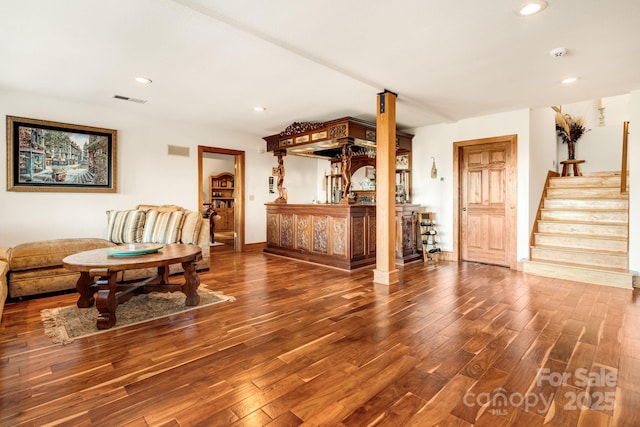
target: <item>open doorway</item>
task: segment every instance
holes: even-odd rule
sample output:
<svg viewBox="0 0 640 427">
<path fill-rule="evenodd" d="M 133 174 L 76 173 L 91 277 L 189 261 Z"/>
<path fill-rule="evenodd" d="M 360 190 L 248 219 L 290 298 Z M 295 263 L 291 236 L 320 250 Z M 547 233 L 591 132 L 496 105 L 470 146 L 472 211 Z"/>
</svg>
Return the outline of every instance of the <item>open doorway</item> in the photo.
<svg viewBox="0 0 640 427">
<path fill-rule="evenodd" d="M 244 177 L 245 151 L 203 146 L 198 146 L 198 185 L 199 205 L 204 213 L 218 210 L 209 220 L 213 230 L 211 236 L 212 249 L 217 246 L 231 249 L 237 252 L 241 252 L 244 246 Z"/>
</svg>

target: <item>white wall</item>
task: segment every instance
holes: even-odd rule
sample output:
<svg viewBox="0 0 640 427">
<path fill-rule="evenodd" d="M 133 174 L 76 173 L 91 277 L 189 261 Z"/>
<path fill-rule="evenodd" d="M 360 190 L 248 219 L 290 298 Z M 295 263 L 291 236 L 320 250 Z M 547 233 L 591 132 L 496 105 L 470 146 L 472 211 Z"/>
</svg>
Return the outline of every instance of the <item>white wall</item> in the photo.
<svg viewBox="0 0 640 427">
<path fill-rule="evenodd" d="M 605 126 L 599 126 L 598 100 L 591 100 L 579 103 L 563 105 L 561 110 L 573 116 L 584 116 L 586 129 L 591 129 L 576 143 L 576 158 L 586 160 L 581 169 L 583 173 L 606 171 L 621 171 L 623 125 L 624 121 L 630 121 L 628 147 L 629 190 L 629 269 L 633 271 L 640 271 L 640 224 L 638 220 L 640 213 L 640 179 L 638 173 L 640 169 L 640 135 L 634 135 L 633 129 L 640 123 L 640 91 L 635 91 L 628 94 L 604 98 L 604 106 Z M 557 152 L 559 161 L 567 159 L 567 145 L 558 142 Z"/>
<path fill-rule="evenodd" d="M 0 174 L 0 245 L 11 246 L 22 242 L 53 238 L 76 237 L 103 237 L 106 231 L 105 211 L 109 209 L 129 209 L 140 203 L 177 204 L 193 210 L 198 209 L 197 178 L 197 146 L 201 145 L 246 151 L 245 242 L 250 243 L 266 241 L 265 203 L 273 200 L 278 194 L 268 194 L 268 178 L 277 162 L 273 154 L 263 152 L 264 142 L 260 136 L 228 132 L 200 125 L 148 117 L 144 113 L 144 106 L 114 101 L 114 108 L 104 108 L 15 92 L 0 91 L 0 114 L 118 129 L 118 193 L 6 192 L 6 174 Z M 441 246 L 445 250 L 453 250 L 453 178 L 452 174 L 453 142 L 511 134 L 518 134 L 518 200 L 517 259 L 528 258 L 528 241 L 531 225 L 546 172 L 554 158 L 553 143 L 560 145 L 548 128 L 553 129 L 553 116 L 545 109 L 522 110 L 414 129 L 412 166 L 412 187 L 413 201 L 435 212 L 440 225 Z M 632 122 L 629 143 L 630 196 L 630 269 L 640 270 L 640 222 L 634 219 L 640 216 L 640 180 L 637 172 L 640 168 L 640 134 L 633 134 L 633 123 L 640 123 L 640 90 L 625 97 L 605 98 L 607 125 L 617 129 L 618 123 L 628 118 Z M 309 203 L 314 199 L 323 201 L 322 176 L 328 165 L 327 161 L 291 156 L 285 158 L 286 177 L 285 181 L 290 203 Z M 169 144 L 190 147 L 190 157 L 169 156 L 166 149 Z M 589 162 L 596 163 L 609 148 L 608 144 L 589 155 Z M 430 179 L 431 156 L 436 158 L 438 179 Z M 0 163 L 6 164 L 6 144 L 0 144 Z M 1 120 L 0 130 L 4 136 L 6 121 Z M 580 114 L 566 106 L 562 110 L 575 114 Z M 614 143 L 619 146 L 621 131 Z"/>
<path fill-rule="evenodd" d="M 520 110 L 511 112 L 464 120 L 454 123 L 417 128 L 411 132 L 415 134 L 412 151 L 412 186 L 413 202 L 424 206 L 434 212 L 439 225 L 440 245 L 444 251 L 453 251 L 453 142 L 514 134 L 518 135 L 517 214 L 517 259 L 528 258 L 529 213 L 529 110 Z M 435 157 L 439 177 L 435 180 L 430 178 L 431 157 Z"/>
<path fill-rule="evenodd" d="M 629 128 L 628 150 L 629 190 L 629 269 L 640 273 L 640 168 L 640 126 L 640 90 L 631 92 L 629 100 L 629 119 L 630 123 Z"/>
<path fill-rule="evenodd" d="M 629 119 L 629 94 L 619 96 L 603 98 L 605 108 L 604 113 L 605 119 L 604 126 L 599 126 L 598 100 L 591 100 L 562 106 L 563 113 L 567 113 L 574 117 L 584 117 L 587 130 L 575 145 L 575 158 L 586 161 L 579 167 L 583 173 L 610 171 L 621 171 L 622 137 L 623 122 Z M 556 135 L 558 155 L 558 161 L 567 160 L 567 145 L 560 142 Z"/>
<path fill-rule="evenodd" d="M 555 130 L 555 112 L 550 108 L 533 109 L 530 114 L 530 136 L 529 159 L 529 231 L 531 231 L 536 217 L 538 207 L 548 172 L 549 171 L 557 171 L 558 160 L 557 155 L 557 136 Z"/>
<path fill-rule="evenodd" d="M 259 136 L 228 132 L 200 125 L 148 117 L 144 113 L 144 105 L 129 104 L 114 100 L 113 108 L 99 107 L 22 93 L 0 91 L 0 116 L 10 115 L 114 129 L 118 129 L 118 193 L 6 192 L 6 174 L 0 174 L 0 245 L 9 246 L 24 242 L 46 239 L 73 237 L 104 237 L 106 230 L 106 209 L 130 209 L 141 203 L 160 204 L 176 204 L 192 210 L 198 209 L 197 145 L 246 150 L 246 194 L 254 194 L 254 198 L 245 202 L 246 210 L 245 239 L 247 243 L 266 241 L 265 202 L 269 201 L 267 179 L 275 162 L 271 153 L 260 154 L 257 147 L 263 147 L 264 143 Z M 166 153 L 168 144 L 190 147 L 190 157 L 171 156 Z M 6 164 L 6 144 L 0 144 L 0 163 Z M 1 120 L 0 133 L 6 135 L 6 121 Z"/>
<path fill-rule="evenodd" d="M 288 191 L 288 204 L 308 204 L 313 202 L 317 196 L 315 190 L 317 183 L 316 168 L 317 170 L 317 159 L 292 155 L 288 155 L 284 157 L 285 177 L 283 186 Z M 277 166 L 277 160 L 272 154 L 273 160 L 273 167 Z M 278 198 L 277 189 L 271 200 Z"/>
</svg>

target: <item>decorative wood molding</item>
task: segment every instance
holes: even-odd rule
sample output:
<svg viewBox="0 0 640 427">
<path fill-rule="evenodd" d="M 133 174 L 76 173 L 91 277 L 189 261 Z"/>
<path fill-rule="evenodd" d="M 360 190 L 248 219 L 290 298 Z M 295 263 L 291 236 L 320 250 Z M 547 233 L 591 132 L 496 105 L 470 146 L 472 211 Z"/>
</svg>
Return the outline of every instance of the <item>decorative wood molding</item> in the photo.
<svg viewBox="0 0 640 427">
<path fill-rule="evenodd" d="M 361 256 L 365 255 L 365 235 L 366 230 L 365 225 L 365 217 L 354 217 L 352 220 L 353 244 L 352 250 L 353 256 Z"/>
<path fill-rule="evenodd" d="M 351 270 L 375 263 L 376 257 L 376 205 L 351 205 L 329 204 L 312 205 L 300 204 L 283 204 L 267 203 L 266 207 L 267 211 L 267 246 L 263 252 L 317 263 L 347 270 Z M 395 242 L 392 247 L 406 248 L 399 251 L 396 263 L 401 264 L 422 259 L 415 246 L 416 238 L 416 224 L 410 222 L 418 217 L 413 213 L 420 207 L 416 205 L 402 205 L 395 208 L 394 214 L 402 229 L 398 234 L 398 238 L 406 237 L 409 242 Z"/>
<path fill-rule="evenodd" d="M 293 227 L 294 226 L 293 215 L 281 214 L 280 219 L 280 245 L 284 247 L 293 247 L 294 240 L 293 239 L 294 232 Z"/>
<path fill-rule="evenodd" d="M 328 224 L 328 217 L 324 217 L 313 216 L 313 251 L 328 254 Z"/>
<path fill-rule="evenodd" d="M 334 139 L 340 138 L 347 137 L 347 125 L 345 124 L 339 124 L 341 125 L 334 126 L 330 128 L 329 128 L 328 132 L 329 138 Z"/>
<path fill-rule="evenodd" d="M 278 140 L 268 140 L 267 143 L 267 151 L 275 151 L 278 149 L 279 145 L 279 144 Z"/>
<path fill-rule="evenodd" d="M 279 238 L 280 234 L 279 228 L 279 224 L 278 220 L 279 216 L 277 213 L 267 213 L 267 243 L 270 245 L 275 245 L 279 246 L 280 244 Z"/>
<path fill-rule="evenodd" d="M 283 131 L 279 135 L 284 137 L 287 136 L 292 136 L 297 134 L 310 132 L 316 130 L 321 129 L 325 127 L 325 122 L 295 122 L 290 125 Z"/>
<path fill-rule="evenodd" d="M 296 227 L 296 248 L 302 249 L 307 251 L 311 250 L 310 237 L 311 232 L 310 223 L 311 225 L 310 215 L 295 215 Z"/>
<path fill-rule="evenodd" d="M 307 145 L 309 150 L 301 150 L 306 153 L 310 152 L 323 157 L 329 158 L 333 157 L 333 151 L 347 139 L 351 142 L 360 141 L 374 148 L 377 136 L 376 123 L 369 122 L 351 117 L 345 117 L 325 122 L 294 122 L 283 131 L 277 134 L 263 137 L 266 142 L 267 151 L 290 150 L 296 150 Z M 410 152 L 413 135 L 396 130 L 396 149 L 398 153 Z"/>
<path fill-rule="evenodd" d="M 331 218 L 332 228 L 332 241 L 333 245 L 332 250 L 333 254 L 340 255 L 346 255 L 346 219 L 342 218 Z"/>
</svg>

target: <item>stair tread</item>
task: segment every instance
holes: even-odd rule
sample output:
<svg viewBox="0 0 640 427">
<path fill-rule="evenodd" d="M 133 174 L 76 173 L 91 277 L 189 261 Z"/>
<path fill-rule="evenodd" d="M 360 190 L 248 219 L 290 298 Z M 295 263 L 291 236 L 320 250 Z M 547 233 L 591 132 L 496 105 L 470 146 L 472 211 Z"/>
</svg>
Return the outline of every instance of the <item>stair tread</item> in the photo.
<svg viewBox="0 0 640 427">
<path fill-rule="evenodd" d="M 576 207 L 544 207 L 540 209 L 548 211 L 550 210 L 555 211 L 575 211 L 586 212 L 590 211 L 603 212 L 626 212 L 629 210 L 626 208 L 622 208 L 618 209 L 614 208 L 605 208 L 583 207 L 584 208 Z"/>
<path fill-rule="evenodd" d="M 532 245 L 531 248 L 534 249 L 542 249 L 559 250 L 567 252 L 579 253 L 590 254 L 602 254 L 618 256 L 628 256 L 628 251 L 618 251 L 601 249 L 597 249 L 579 248 L 562 246 L 542 245 Z"/>
<path fill-rule="evenodd" d="M 621 173 L 607 171 L 575 177 L 552 177 L 544 190 L 537 216 L 535 230 L 531 236 L 534 241 L 530 248 L 530 262 L 539 273 L 552 274 L 572 280 L 584 279 L 593 283 L 610 282 L 618 286 L 627 287 L 629 273 L 628 269 L 629 256 L 628 245 L 629 195 L 620 191 Z"/>
<path fill-rule="evenodd" d="M 556 261 L 542 260 L 529 260 L 528 262 L 543 264 L 547 264 L 557 266 L 565 266 L 573 268 L 577 268 L 587 270 L 600 271 L 623 274 L 630 275 L 635 275 L 627 269 L 624 269 L 612 267 L 590 266 L 586 266 L 582 264 L 576 264 Z"/>
<path fill-rule="evenodd" d="M 563 177 L 557 178 L 551 178 L 551 182 L 554 188 L 564 187 L 571 188 L 589 187 L 596 188 L 620 188 L 620 179 L 617 177 L 594 177 L 597 178 L 601 178 L 601 181 L 599 182 L 593 179 L 581 180 L 569 180 L 563 179 Z M 595 178 L 593 177 L 587 177 L 590 178 Z"/>
<path fill-rule="evenodd" d="M 534 235 L 547 236 L 556 236 L 566 238 L 579 238 L 584 239 L 605 240 L 624 241 L 628 241 L 626 236 L 599 235 L 591 234 L 569 233 L 559 233 L 555 232 L 551 233 L 547 232 L 535 232 Z"/>
<path fill-rule="evenodd" d="M 622 172 L 619 170 L 611 170 L 609 171 L 603 171 L 585 172 L 584 171 L 583 176 L 598 176 L 602 177 L 617 176 L 622 176 Z"/>
<path fill-rule="evenodd" d="M 605 184 L 601 185 L 587 184 L 580 185 L 570 184 L 563 184 L 561 185 L 555 183 L 546 188 L 556 190 L 574 190 L 578 191 L 587 190 L 607 190 L 607 192 L 616 193 L 620 194 L 620 184 L 617 185 L 613 184 Z"/>
<path fill-rule="evenodd" d="M 622 222 L 612 223 L 609 222 L 605 223 L 588 221 L 582 222 L 577 221 L 557 222 L 552 222 L 547 220 L 538 221 L 539 226 L 547 227 L 551 228 L 564 226 L 577 228 L 582 227 L 599 227 L 611 229 L 616 228 L 621 232 L 627 237 L 627 224 Z M 612 233 L 606 233 L 603 235 L 618 235 Z"/>
<path fill-rule="evenodd" d="M 627 228 L 627 223 L 614 222 L 592 221 L 573 220 L 563 219 L 539 219 L 538 223 L 563 224 L 589 225 L 596 225 L 609 226 L 622 227 Z"/>
<path fill-rule="evenodd" d="M 545 199 L 562 200 L 575 200 L 579 201 L 592 200 L 599 200 L 603 199 L 610 200 L 628 200 L 628 195 L 624 194 L 605 194 L 591 195 L 593 194 L 585 195 L 579 195 L 569 194 L 571 195 L 563 194 L 561 195 L 547 194 Z"/>
</svg>

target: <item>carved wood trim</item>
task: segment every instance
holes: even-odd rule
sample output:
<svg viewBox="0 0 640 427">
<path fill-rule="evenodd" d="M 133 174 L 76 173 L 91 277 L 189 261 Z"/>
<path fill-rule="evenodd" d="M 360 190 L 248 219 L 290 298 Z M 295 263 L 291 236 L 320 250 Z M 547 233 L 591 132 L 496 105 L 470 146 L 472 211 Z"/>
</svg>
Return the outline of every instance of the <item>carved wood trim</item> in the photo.
<svg viewBox="0 0 640 427">
<path fill-rule="evenodd" d="M 313 246 L 312 251 L 328 254 L 328 217 L 324 216 L 321 217 L 317 216 L 313 216 L 313 223 L 312 238 Z"/>
<path fill-rule="evenodd" d="M 283 137 L 296 135 L 297 134 L 309 132 L 320 129 L 324 128 L 326 126 L 324 122 L 295 122 L 290 125 L 283 131 L 279 135 Z"/>
<path fill-rule="evenodd" d="M 346 231 L 346 218 L 331 218 L 332 228 L 331 238 L 332 246 L 332 253 L 340 255 L 346 255 L 346 244 L 347 240 Z"/>
<path fill-rule="evenodd" d="M 311 215 L 295 215 L 295 225 L 296 229 L 295 233 L 296 239 L 295 247 L 300 249 L 307 250 L 307 251 L 311 250 L 311 241 L 310 237 L 311 233 Z"/>
</svg>

